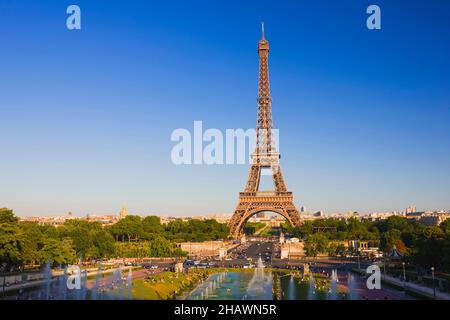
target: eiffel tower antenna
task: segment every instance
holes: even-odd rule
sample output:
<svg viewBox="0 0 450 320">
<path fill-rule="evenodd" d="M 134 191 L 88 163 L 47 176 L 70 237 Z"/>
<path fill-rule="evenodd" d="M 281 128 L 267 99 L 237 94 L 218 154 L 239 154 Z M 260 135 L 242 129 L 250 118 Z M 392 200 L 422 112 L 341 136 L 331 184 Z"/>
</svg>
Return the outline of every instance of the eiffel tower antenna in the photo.
<svg viewBox="0 0 450 320">
<path fill-rule="evenodd" d="M 262 39 L 265 40 L 264 29 L 264 20 L 262 20 Z"/>
<path fill-rule="evenodd" d="M 258 106 L 256 130 L 256 143 L 255 150 L 252 156 L 252 162 L 244 192 L 239 193 L 239 202 L 230 221 L 230 235 L 235 238 L 241 237 L 242 229 L 248 219 L 252 216 L 259 212 L 270 211 L 280 214 L 293 226 L 297 226 L 301 224 L 301 220 L 300 215 L 293 201 L 292 193 L 288 191 L 279 163 L 280 155 L 276 150 L 276 146 L 272 143 L 272 117 L 269 72 L 268 62 L 269 44 L 264 35 L 264 22 L 262 22 L 262 37 L 258 44 L 259 66 L 258 93 L 257 102 Z M 259 191 L 260 178 L 263 168 L 270 168 L 275 188 L 274 191 Z"/>
</svg>

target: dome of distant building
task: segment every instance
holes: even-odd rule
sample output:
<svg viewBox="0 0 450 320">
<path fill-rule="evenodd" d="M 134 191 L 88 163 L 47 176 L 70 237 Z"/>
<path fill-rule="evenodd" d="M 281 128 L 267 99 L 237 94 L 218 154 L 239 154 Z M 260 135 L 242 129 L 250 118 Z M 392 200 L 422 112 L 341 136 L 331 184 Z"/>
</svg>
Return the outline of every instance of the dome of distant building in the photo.
<svg viewBox="0 0 450 320">
<path fill-rule="evenodd" d="M 119 219 L 121 219 L 125 218 L 128 214 L 128 213 L 126 208 L 122 208 L 120 211 L 119 215 Z"/>
</svg>

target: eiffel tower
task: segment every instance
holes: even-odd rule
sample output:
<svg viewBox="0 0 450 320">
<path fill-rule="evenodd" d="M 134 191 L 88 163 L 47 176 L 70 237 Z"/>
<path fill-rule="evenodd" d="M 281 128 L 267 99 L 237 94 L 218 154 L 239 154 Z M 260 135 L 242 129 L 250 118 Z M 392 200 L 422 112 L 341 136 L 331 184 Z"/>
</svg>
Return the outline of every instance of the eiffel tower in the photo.
<svg viewBox="0 0 450 320">
<path fill-rule="evenodd" d="M 256 134 L 256 145 L 254 153 L 252 155 L 252 162 L 244 192 L 240 192 L 239 197 L 239 202 L 230 221 L 230 236 L 237 239 L 241 234 L 243 226 L 250 217 L 259 212 L 268 211 L 274 212 L 281 215 L 293 226 L 298 226 L 301 222 L 300 215 L 293 201 L 293 193 L 288 191 L 279 163 L 280 155 L 276 150 L 273 140 L 272 129 L 272 118 L 270 88 L 268 64 L 269 42 L 265 39 L 264 30 L 264 23 L 262 23 L 262 37 L 258 45 L 259 60 L 258 103 L 258 108 Z M 259 191 L 260 178 L 263 168 L 271 169 L 275 190 L 273 191 Z"/>
</svg>

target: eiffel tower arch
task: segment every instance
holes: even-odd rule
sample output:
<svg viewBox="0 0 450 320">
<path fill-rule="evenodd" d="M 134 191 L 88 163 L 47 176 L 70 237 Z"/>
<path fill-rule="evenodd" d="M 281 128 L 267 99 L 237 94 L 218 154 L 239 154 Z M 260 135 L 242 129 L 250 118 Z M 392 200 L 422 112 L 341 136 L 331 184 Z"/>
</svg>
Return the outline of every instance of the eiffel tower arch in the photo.
<svg viewBox="0 0 450 320">
<path fill-rule="evenodd" d="M 237 238 L 241 235 L 243 227 L 249 218 L 259 212 L 266 211 L 274 212 L 282 216 L 293 226 L 297 226 L 301 224 L 301 217 L 294 203 L 292 193 L 288 191 L 281 169 L 279 162 L 280 154 L 276 151 L 276 147 L 273 142 L 272 129 L 272 118 L 270 88 L 268 64 L 269 45 L 264 35 L 264 22 L 262 25 L 262 38 L 259 42 L 258 47 L 259 60 L 258 103 L 258 110 L 256 130 L 256 145 L 254 153 L 252 155 L 252 162 L 244 192 L 240 192 L 238 204 L 230 221 L 230 237 Z M 266 168 L 270 169 L 275 189 L 274 191 L 259 191 L 262 169 Z"/>
</svg>

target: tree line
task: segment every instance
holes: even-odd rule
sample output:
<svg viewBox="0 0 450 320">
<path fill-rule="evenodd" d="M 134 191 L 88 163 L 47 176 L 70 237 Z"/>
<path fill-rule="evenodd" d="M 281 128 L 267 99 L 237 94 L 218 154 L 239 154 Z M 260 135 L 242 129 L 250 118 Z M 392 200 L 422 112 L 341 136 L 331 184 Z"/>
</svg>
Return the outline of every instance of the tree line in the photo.
<svg viewBox="0 0 450 320">
<path fill-rule="evenodd" d="M 105 227 L 98 222 L 92 222 L 76 219 L 66 220 L 61 226 L 43 225 L 33 222 L 24 222 L 19 220 L 10 209 L 0 208 L 0 271 L 10 271 L 21 270 L 26 266 L 39 266 L 49 262 L 53 265 L 65 265 L 83 261 L 115 257 L 160 257 L 181 256 L 185 254 L 176 246 L 176 242 L 191 241 L 201 241 L 222 239 L 228 236 L 229 227 L 214 220 L 173 221 L 165 225 L 161 224 L 159 217 L 153 216 L 142 218 L 138 216 L 128 216 L 114 224 Z"/>
<path fill-rule="evenodd" d="M 283 230 L 291 235 L 305 240 L 305 250 L 307 255 L 314 256 L 321 253 L 333 255 L 342 255 L 346 250 L 338 241 L 351 240 L 365 240 L 373 244 L 378 244 L 382 251 L 389 253 L 394 246 L 404 255 L 405 260 L 426 268 L 433 266 L 442 270 L 450 271 L 450 218 L 437 226 L 427 226 L 417 221 L 397 216 L 392 216 L 385 220 L 373 221 L 353 218 L 346 220 L 328 218 L 306 221 L 303 225 L 293 228 L 286 224 L 282 225 Z"/>
</svg>

